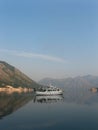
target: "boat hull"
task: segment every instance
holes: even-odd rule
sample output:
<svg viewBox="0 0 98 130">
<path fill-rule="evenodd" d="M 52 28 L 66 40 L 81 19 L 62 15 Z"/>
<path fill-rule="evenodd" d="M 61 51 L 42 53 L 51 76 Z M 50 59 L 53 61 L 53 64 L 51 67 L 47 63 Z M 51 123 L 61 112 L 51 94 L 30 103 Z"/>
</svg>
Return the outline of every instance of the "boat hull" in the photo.
<svg viewBox="0 0 98 130">
<path fill-rule="evenodd" d="M 47 92 L 48 91 L 43 92 L 39 91 L 36 91 L 36 95 L 62 95 L 64 93 L 61 91 L 55 91 L 51 92 L 53 91 Z"/>
</svg>

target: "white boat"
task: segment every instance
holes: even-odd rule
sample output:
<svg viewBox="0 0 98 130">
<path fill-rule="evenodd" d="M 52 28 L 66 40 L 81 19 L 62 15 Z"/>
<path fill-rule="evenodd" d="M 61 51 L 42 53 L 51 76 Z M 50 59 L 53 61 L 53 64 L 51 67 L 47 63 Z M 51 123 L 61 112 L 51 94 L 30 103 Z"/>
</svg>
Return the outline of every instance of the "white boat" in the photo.
<svg viewBox="0 0 98 130">
<path fill-rule="evenodd" d="M 36 95 L 62 95 L 63 93 L 62 89 L 55 87 L 51 85 L 49 86 L 45 88 L 46 87 L 40 88 L 40 89 L 36 91 Z"/>
</svg>

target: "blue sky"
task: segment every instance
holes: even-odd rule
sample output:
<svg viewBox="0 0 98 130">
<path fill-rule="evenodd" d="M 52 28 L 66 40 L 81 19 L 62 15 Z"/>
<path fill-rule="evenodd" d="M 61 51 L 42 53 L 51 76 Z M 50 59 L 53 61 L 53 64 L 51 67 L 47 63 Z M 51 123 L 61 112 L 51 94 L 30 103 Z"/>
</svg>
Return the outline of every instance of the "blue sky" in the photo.
<svg viewBox="0 0 98 130">
<path fill-rule="evenodd" d="M 4 60 L 20 69 L 22 71 L 36 81 L 45 77 L 61 78 L 65 78 L 71 76 L 85 75 L 88 74 L 98 75 L 97 67 L 98 65 L 98 4 L 97 0 L 39 0 L 19 0 L 15 1 L 11 0 L 0 0 L 0 60 Z"/>
</svg>

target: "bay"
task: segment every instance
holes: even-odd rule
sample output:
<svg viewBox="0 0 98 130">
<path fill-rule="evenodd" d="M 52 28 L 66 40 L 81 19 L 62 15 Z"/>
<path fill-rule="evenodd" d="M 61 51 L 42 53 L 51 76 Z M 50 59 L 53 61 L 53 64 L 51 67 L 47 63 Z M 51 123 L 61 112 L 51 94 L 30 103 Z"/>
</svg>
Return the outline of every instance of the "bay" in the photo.
<svg viewBox="0 0 98 130">
<path fill-rule="evenodd" d="M 14 93 L 12 94 L 0 93 L 0 130 L 98 130 L 98 93 L 94 93 L 86 89 L 81 90 L 83 89 L 76 90 L 78 89 L 68 90 L 68 92 L 65 88 L 63 96 L 37 96 L 36 97 L 34 93 L 20 93 L 22 94 Z"/>
</svg>

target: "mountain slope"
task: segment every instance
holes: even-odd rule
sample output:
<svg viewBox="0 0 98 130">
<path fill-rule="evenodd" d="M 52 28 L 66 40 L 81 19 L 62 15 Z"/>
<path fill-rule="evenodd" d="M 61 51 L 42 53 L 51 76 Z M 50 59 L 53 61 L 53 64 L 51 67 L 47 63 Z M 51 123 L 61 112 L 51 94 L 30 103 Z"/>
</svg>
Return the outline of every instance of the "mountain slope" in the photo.
<svg viewBox="0 0 98 130">
<path fill-rule="evenodd" d="M 98 76 L 95 76 L 87 75 L 85 76 L 80 76 L 73 78 L 58 79 L 47 78 L 43 79 L 38 82 L 39 83 L 43 85 L 49 85 L 50 83 L 57 86 L 66 87 L 72 88 L 77 87 L 86 87 L 90 88 L 94 87 L 98 87 Z"/>
<path fill-rule="evenodd" d="M 24 74 L 19 70 L 11 65 L 10 65 L 7 63 L 3 61 L 0 61 L 0 87 L 7 86 L 5 85 L 10 85 L 14 87 L 17 87 L 22 86 L 20 87 L 34 88 L 39 87 L 39 85 L 27 76 Z"/>
</svg>

